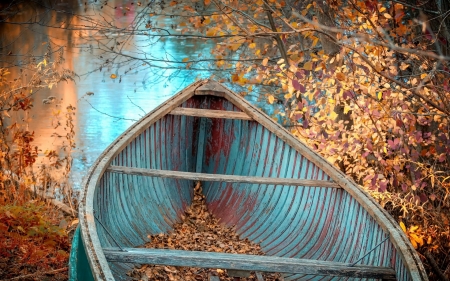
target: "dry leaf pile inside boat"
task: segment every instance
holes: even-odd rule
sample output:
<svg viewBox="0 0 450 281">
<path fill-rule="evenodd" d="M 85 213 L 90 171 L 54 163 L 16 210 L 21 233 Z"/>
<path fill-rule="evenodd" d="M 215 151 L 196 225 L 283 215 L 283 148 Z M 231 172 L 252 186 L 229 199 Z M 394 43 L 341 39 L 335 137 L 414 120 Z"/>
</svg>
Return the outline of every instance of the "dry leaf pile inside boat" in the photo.
<svg viewBox="0 0 450 281">
<path fill-rule="evenodd" d="M 192 205 L 185 212 L 185 216 L 182 217 L 182 222 L 175 225 L 173 232 L 166 234 L 152 235 L 148 237 L 152 240 L 143 246 L 146 248 L 157 248 L 213 252 L 233 253 L 259 255 L 263 255 L 260 246 L 251 242 L 247 239 L 241 240 L 232 228 L 220 225 L 218 220 L 211 215 L 208 211 L 205 202 L 205 197 L 202 193 L 202 188 L 198 182 L 194 189 L 194 196 Z M 214 275 L 219 276 L 220 280 L 236 280 L 227 274 L 227 270 L 215 269 L 209 269 L 151 265 L 142 265 L 131 270 L 128 275 L 139 280 L 184 280 L 188 281 L 207 280 L 209 275 Z M 265 281 L 274 281 L 281 280 L 279 274 L 262 274 Z M 252 272 L 251 276 L 239 280 L 253 281 L 261 280 Z"/>
</svg>

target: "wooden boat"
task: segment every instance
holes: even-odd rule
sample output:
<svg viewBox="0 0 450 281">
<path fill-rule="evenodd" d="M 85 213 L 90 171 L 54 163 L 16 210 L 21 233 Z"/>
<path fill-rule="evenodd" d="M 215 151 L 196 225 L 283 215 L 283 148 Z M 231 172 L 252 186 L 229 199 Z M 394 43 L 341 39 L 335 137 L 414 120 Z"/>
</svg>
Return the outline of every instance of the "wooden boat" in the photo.
<svg viewBox="0 0 450 281">
<path fill-rule="evenodd" d="M 230 269 L 244 271 L 281 272 L 286 280 L 428 280 L 421 261 L 398 225 L 369 195 L 332 165 L 302 143 L 282 127 L 238 95 L 216 82 L 204 80 L 190 85 L 136 123 L 107 148 L 91 168 L 84 180 L 80 206 L 80 231 L 74 238 L 70 267 L 70 280 L 130 280 L 126 273 L 138 263 Z M 227 225 L 233 225 L 240 236 L 260 244 L 266 256 L 195 252 L 161 249 L 136 248 L 148 241 L 148 235 L 170 231 L 192 201 L 193 184 L 201 180 L 209 211 Z"/>
</svg>

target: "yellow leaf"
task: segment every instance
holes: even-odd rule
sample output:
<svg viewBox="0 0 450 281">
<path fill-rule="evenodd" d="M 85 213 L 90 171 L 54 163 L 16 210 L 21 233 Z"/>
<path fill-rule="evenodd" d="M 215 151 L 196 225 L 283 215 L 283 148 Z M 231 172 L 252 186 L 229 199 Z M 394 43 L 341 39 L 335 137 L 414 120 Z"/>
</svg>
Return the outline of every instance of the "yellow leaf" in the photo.
<svg viewBox="0 0 450 281">
<path fill-rule="evenodd" d="M 420 79 L 423 79 L 428 76 L 427 75 L 426 73 L 422 73 L 420 77 L 422 78 Z"/>
<path fill-rule="evenodd" d="M 262 65 L 265 66 L 266 66 L 268 62 L 268 58 L 264 58 L 262 62 Z"/>
<path fill-rule="evenodd" d="M 381 91 L 377 93 L 377 96 L 380 101 L 382 97 L 382 92 Z"/>
<path fill-rule="evenodd" d="M 414 232 L 420 227 L 418 226 L 411 226 L 409 230 L 410 232 Z"/>
<path fill-rule="evenodd" d="M 111 73 L 110 78 L 115 79 L 117 78 L 117 75 L 116 74 L 112 74 Z"/>
<path fill-rule="evenodd" d="M 216 33 L 214 28 L 211 28 L 207 30 L 206 35 L 209 36 L 214 36 Z"/>
<path fill-rule="evenodd" d="M 334 164 L 336 161 L 337 160 L 335 156 L 329 156 L 326 160 L 332 164 Z"/>
<path fill-rule="evenodd" d="M 335 120 L 337 118 L 338 114 L 333 111 L 333 112 L 330 113 L 330 119 Z"/>
<path fill-rule="evenodd" d="M 344 108 L 344 114 L 347 114 L 351 109 L 352 108 L 347 105 L 345 105 Z"/>
<path fill-rule="evenodd" d="M 392 19 L 392 16 L 390 14 L 386 13 L 384 13 L 383 16 L 388 19 Z"/>
<path fill-rule="evenodd" d="M 273 104 L 273 103 L 275 99 L 273 95 L 270 95 L 269 94 L 268 99 L 269 104 Z"/>
<path fill-rule="evenodd" d="M 400 226 L 404 233 L 406 233 L 406 228 L 405 224 L 401 221 L 400 222 Z"/>
<path fill-rule="evenodd" d="M 252 49 L 256 47 L 256 43 L 250 43 L 249 46 L 250 49 Z"/>
<path fill-rule="evenodd" d="M 186 62 L 189 61 L 189 57 L 188 59 L 187 57 L 183 59 L 182 62 Z"/>
<path fill-rule="evenodd" d="M 307 62 L 303 65 L 303 69 L 308 70 L 312 70 L 312 63 L 311 62 Z"/>
<path fill-rule="evenodd" d="M 314 48 L 317 44 L 319 40 L 320 39 L 316 37 L 313 41 L 312 48 Z"/>
</svg>

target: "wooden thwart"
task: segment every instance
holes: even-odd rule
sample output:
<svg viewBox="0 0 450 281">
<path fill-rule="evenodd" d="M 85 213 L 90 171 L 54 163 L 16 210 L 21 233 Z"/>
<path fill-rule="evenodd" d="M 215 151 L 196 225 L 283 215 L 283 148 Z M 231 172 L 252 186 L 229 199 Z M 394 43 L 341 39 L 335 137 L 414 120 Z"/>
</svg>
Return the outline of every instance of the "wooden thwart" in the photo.
<svg viewBox="0 0 450 281">
<path fill-rule="evenodd" d="M 335 188 L 341 188 L 337 183 L 321 180 L 294 179 L 284 178 L 257 177 L 253 176 L 240 176 L 234 175 L 212 174 L 200 173 L 184 172 L 167 170 L 151 169 L 135 168 L 120 166 L 111 166 L 106 169 L 107 172 L 129 174 L 147 176 L 156 177 L 171 178 L 192 180 L 199 181 L 235 182 L 257 184 L 289 185 L 294 186 L 332 187 Z"/>
<path fill-rule="evenodd" d="M 365 278 L 370 278 L 388 280 L 396 280 L 394 268 L 360 265 L 350 266 L 346 263 L 303 259 L 285 258 L 281 257 L 249 255 L 222 253 L 191 251 L 161 249 L 127 248 L 123 252 L 118 248 L 103 248 L 105 256 L 108 261 L 117 262 L 177 266 L 210 268 L 231 269 L 249 271 L 274 272 L 297 274 L 305 274 L 344 277 Z"/>
<path fill-rule="evenodd" d="M 247 114 L 243 112 L 228 111 L 222 110 L 210 110 L 206 109 L 188 108 L 183 108 L 179 107 L 174 109 L 168 114 L 175 115 L 180 115 L 200 117 L 201 117 L 228 119 L 253 120 Z"/>
</svg>

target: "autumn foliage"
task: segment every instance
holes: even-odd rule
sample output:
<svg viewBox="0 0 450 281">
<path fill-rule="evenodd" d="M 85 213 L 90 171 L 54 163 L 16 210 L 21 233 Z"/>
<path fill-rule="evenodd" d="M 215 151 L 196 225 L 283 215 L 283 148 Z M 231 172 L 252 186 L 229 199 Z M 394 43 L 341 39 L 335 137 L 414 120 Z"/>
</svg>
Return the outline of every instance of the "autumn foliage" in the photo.
<svg viewBox="0 0 450 281">
<path fill-rule="evenodd" d="M 71 72 L 61 68 L 61 60 L 49 62 L 47 55 L 42 62 L 30 61 L 20 68 L 0 68 L 0 227 L 0 279 L 18 278 L 20 275 L 21 280 L 32 280 L 43 277 L 42 272 L 52 272 L 53 280 L 66 280 L 67 265 L 70 247 L 68 232 L 69 223 L 59 210 L 47 202 L 58 192 L 61 198 L 67 195 L 64 191 L 65 182 L 55 181 L 50 172 L 66 175 L 70 169 L 70 155 L 59 156 L 55 151 L 42 151 L 34 143 L 34 133 L 29 127 L 29 114 L 34 102 L 34 93 L 41 89 L 53 86 L 61 81 L 71 79 Z M 54 116 L 66 121 L 67 129 L 66 142 L 73 147 L 73 107 L 68 107 L 65 116 Z M 46 163 L 36 167 L 41 152 L 40 160 Z M 16 72 L 11 75 L 11 69 Z M 72 200 L 69 196 L 66 200 Z"/>
<path fill-rule="evenodd" d="M 52 210 L 42 202 L 30 202 L 30 203 L 0 206 L 0 277 L 1 279 L 10 278 L 21 275 L 54 269 L 64 268 L 67 264 L 70 247 L 69 239 L 64 229 L 59 226 L 59 221 L 50 219 Z"/>
<path fill-rule="evenodd" d="M 273 116 L 294 134 L 351 177 L 395 217 L 415 248 L 421 253 L 430 253 L 436 257 L 442 270 L 449 276 L 450 228 L 450 157 L 450 46 L 448 11 L 442 8 L 441 1 L 433 2 L 424 10 L 421 3 L 412 1 L 405 3 L 373 0 L 325 1 L 267 1 L 207 0 L 193 1 L 192 5 L 181 5 L 178 0 L 170 3 L 169 8 L 191 16 L 181 22 L 181 34 L 188 34 L 217 42 L 212 53 L 216 60 L 208 66 L 216 71 L 215 77 L 236 85 L 244 96 L 249 92 L 275 107 Z M 185 63 L 187 68 L 197 68 L 201 63 L 195 58 L 185 58 L 179 63 Z M 161 7 L 153 8 L 155 13 L 165 14 L 162 2 Z"/>
</svg>

